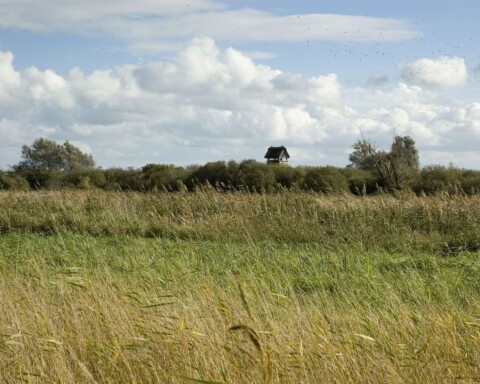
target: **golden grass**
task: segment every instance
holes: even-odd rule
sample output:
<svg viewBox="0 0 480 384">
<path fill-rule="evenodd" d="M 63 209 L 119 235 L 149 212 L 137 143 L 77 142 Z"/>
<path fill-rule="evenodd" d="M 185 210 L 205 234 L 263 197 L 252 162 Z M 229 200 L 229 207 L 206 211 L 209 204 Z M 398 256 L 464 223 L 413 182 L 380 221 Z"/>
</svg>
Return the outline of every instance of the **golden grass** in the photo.
<svg viewBox="0 0 480 384">
<path fill-rule="evenodd" d="M 257 195 L 191 194 L 118 194 L 99 192 L 44 192 L 21 194 L 0 194 L 0 222 L 4 233 L 0 241 L 0 383 L 80 383 L 177 383 L 200 382 L 237 383 L 472 383 L 480 381 L 480 263 L 477 252 L 466 248 L 475 246 L 479 206 L 477 198 L 398 198 L 382 196 L 372 198 L 328 197 L 304 194 Z"/>
</svg>

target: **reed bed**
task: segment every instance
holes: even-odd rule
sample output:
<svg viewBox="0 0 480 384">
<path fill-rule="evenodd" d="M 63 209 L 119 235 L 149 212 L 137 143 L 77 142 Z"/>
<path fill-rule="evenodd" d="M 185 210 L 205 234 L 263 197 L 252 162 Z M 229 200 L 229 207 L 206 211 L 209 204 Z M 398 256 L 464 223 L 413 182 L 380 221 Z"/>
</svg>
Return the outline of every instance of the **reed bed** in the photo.
<svg viewBox="0 0 480 384">
<path fill-rule="evenodd" d="M 0 193 L 0 382 L 123 383 L 444 383 L 472 383 L 480 381 L 480 259 L 476 247 L 480 209 L 477 197 L 452 197 L 379 196 L 366 198 L 287 193 L 275 195 L 225 194 L 209 191 L 193 194 L 152 194 L 63 191 L 65 192 Z"/>
<path fill-rule="evenodd" d="M 67 191 L 12 193 L 6 192 L 0 193 L 0 233 L 23 232 L 46 234 L 66 232 L 97 236 L 129 236 L 186 239 L 243 241 L 248 238 L 255 241 L 269 239 L 284 242 L 318 242 L 330 247 L 398 249 L 418 249 L 431 252 L 438 251 L 446 252 L 464 250 L 476 251 L 480 246 L 480 196 L 450 196 L 420 197 L 410 194 L 400 196 L 384 195 L 372 197 L 355 197 L 351 195 L 323 196 L 316 194 L 288 192 L 272 195 L 264 195 L 243 193 L 229 194 L 208 190 L 196 193 L 133 193 L 94 191 Z"/>
</svg>

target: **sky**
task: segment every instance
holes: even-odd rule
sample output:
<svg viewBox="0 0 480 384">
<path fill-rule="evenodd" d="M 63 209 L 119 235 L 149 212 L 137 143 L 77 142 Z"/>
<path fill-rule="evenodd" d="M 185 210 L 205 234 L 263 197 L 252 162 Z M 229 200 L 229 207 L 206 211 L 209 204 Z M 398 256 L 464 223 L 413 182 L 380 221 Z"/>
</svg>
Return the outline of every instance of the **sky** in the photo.
<svg viewBox="0 0 480 384">
<path fill-rule="evenodd" d="M 42 136 L 61 143 L 67 140 L 92 155 L 100 167 L 140 167 L 148 163 L 203 164 L 209 161 L 255 159 L 262 162 L 267 147 L 285 145 L 289 150 L 291 165 L 323 165 L 346 166 L 354 142 L 362 137 L 368 138 L 379 147 L 387 150 L 395 135 L 410 136 L 416 141 L 422 166 L 437 164 L 480 169 L 480 24 L 477 20 L 480 9 L 479 0 L 301 0 L 243 0 L 0 0 L 0 169 L 7 169 L 21 160 L 21 147 Z"/>
</svg>

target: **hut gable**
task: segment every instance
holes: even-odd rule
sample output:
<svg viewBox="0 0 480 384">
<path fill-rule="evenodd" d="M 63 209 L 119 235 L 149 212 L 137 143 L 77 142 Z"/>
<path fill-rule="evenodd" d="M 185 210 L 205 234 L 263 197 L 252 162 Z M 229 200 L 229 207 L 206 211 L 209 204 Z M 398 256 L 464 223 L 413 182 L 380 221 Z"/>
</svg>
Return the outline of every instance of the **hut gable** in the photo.
<svg viewBox="0 0 480 384">
<path fill-rule="evenodd" d="M 265 158 L 267 159 L 267 163 L 287 163 L 290 156 L 285 146 L 277 147 L 272 147 L 272 146 L 268 148 L 267 152 L 264 157 Z"/>
</svg>

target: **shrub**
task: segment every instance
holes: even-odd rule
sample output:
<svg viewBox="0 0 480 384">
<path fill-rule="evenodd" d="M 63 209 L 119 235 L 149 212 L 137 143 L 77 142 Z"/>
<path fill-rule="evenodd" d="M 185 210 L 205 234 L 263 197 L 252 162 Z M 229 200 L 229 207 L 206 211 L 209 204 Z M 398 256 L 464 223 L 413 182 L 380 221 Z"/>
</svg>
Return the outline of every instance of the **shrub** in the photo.
<svg viewBox="0 0 480 384">
<path fill-rule="evenodd" d="M 377 183 L 377 179 L 369 172 L 361 169 L 350 167 L 348 167 L 341 170 L 341 173 L 346 177 L 350 192 L 357 195 L 370 194 L 374 193 L 378 190 Z"/>
<path fill-rule="evenodd" d="M 275 177 L 274 170 L 275 166 L 271 164 L 268 165 L 263 163 L 260 163 L 254 160 L 244 160 L 239 164 L 239 168 L 241 183 L 245 187 L 249 190 L 258 192 L 263 191 L 272 191 L 275 186 Z"/>
<path fill-rule="evenodd" d="M 104 171 L 105 179 L 105 188 L 108 189 L 128 191 L 138 191 L 145 190 L 145 183 L 141 176 L 141 171 L 133 168 L 122 169 L 120 168 L 111 168 Z"/>
<path fill-rule="evenodd" d="M 223 185 L 223 186 L 231 184 L 228 176 L 228 172 L 227 165 L 225 161 L 218 161 L 214 162 L 210 162 L 200 167 L 195 171 L 188 177 L 187 184 L 190 189 L 199 184 L 204 185 L 208 184 L 213 185 Z"/>
<path fill-rule="evenodd" d="M 348 191 L 348 183 L 346 177 L 335 167 L 328 166 L 326 167 L 317 167 L 308 169 L 305 176 L 304 183 L 307 189 L 323 193 L 338 193 Z"/>
<path fill-rule="evenodd" d="M 179 167 L 172 164 L 148 164 L 142 168 L 142 174 L 141 176 L 144 181 L 145 187 L 148 190 L 160 189 L 173 190 L 178 190 L 179 181 L 183 181 L 186 176 L 186 171 L 183 167 Z"/>
<path fill-rule="evenodd" d="M 16 174 L 12 173 L 0 172 L 0 189 L 15 190 L 27 190 L 31 188 L 27 180 L 23 176 Z"/>
<path fill-rule="evenodd" d="M 98 169 L 78 169 L 68 172 L 63 178 L 63 186 L 76 188 L 80 189 L 99 188 L 104 188 L 106 184 L 105 171 Z"/>
<path fill-rule="evenodd" d="M 274 174 L 276 183 L 281 186 L 290 189 L 293 187 L 302 185 L 304 181 L 304 172 L 303 168 L 293 168 L 287 165 L 277 164 L 272 164 L 268 165 L 273 169 Z"/>
<path fill-rule="evenodd" d="M 460 183 L 463 191 L 468 194 L 473 194 L 480 193 L 480 172 L 471 170 L 464 170 L 461 172 Z"/>
<path fill-rule="evenodd" d="M 452 167 L 446 167 L 439 165 L 426 166 L 421 170 L 417 181 L 414 185 L 413 188 L 416 193 L 420 193 L 423 192 L 427 194 L 434 194 L 442 192 L 454 192 L 461 188 L 459 180 L 460 178 L 460 174 L 459 170 Z"/>
</svg>

